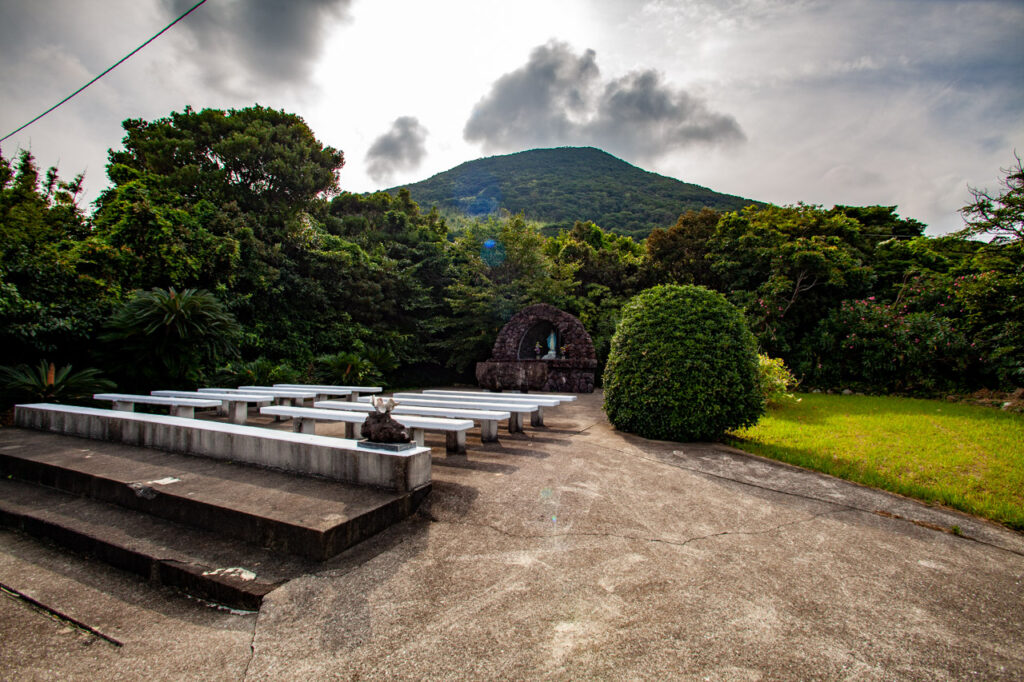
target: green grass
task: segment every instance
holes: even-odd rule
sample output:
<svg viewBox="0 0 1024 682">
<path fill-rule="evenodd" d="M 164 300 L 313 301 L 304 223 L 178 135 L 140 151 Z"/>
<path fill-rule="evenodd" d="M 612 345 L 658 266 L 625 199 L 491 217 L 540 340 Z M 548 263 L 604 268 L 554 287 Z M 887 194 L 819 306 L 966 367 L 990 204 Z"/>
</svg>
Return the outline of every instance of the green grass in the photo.
<svg viewBox="0 0 1024 682">
<path fill-rule="evenodd" d="M 1024 415 L 1006 413 L 990 408 L 928 400 L 884 397 L 801 394 L 801 402 L 774 407 L 757 425 L 732 433 L 728 443 L 742 450 L 929 502 L 946 505 L 1024 531 Z"/>
</svg>

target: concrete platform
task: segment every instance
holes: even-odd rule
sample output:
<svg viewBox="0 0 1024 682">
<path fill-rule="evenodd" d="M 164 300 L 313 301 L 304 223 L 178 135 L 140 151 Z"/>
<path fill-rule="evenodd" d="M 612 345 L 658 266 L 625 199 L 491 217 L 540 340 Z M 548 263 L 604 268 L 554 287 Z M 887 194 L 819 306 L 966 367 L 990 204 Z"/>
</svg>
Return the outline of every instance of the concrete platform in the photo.
<svg viewBox="0 0 1024 682">
<path fill-rule="evenodd" d="M 323 561 L 410 515 L 430 487 L 411 493 L 396 493 L 213 460 L 116 444 L 100 444 L 84 439 L 20 429 L 4 429 L 0 431 L 0 474 L 149 514 L 216 532 L 224 537 L 247 541 L 274 550 Z"/>
<path fill-rule="evenodd" d="M 15 424 L 20 427 L 78 437 L 144 447 L 176 453 L 275 468 L 289 473 L 320 476 L 342 482 L 403 492 L 416 490 L 430 484 L 430 450 L 420 447 L 396 453 L 367 448 L 354 440 L 292 433 L 213 421 L 54 404 L 40 403 L 15 405 Z"/>
<path fill-rule="evenodd" d="M 152 580 L 216 602 L 256 609 L 265 594 L 286 580 L 315 569 L 315 563 L 335 555 L 409 516 L 429 490 L 429 486 L 407 494 L 378 490 L 219 461 L 29 430 L 9 428 L 0 430 L 0 520 L 1 525 L 41 537 Z"/>
<path fill-rule="evenodd" d="M 121 649 L 98 640 L 86 649 L 81 636 L 10 600 L 0 616 L 0 679 L 280 679 L 803 680 L 1024 680 L 1024 535 L 962 514 L 738 452 L 717 444 L 653 442 L 615 431 L 603 416 L 599 391 L 558 410 L 545 427 L 470 448 L 470 456 L 433 459 L 433 491 L 415 515 L 279 587 L 263 599 L 258 618 L 205 607 L 95 563 L 0 530 L 0 580 L 121 640 Z"/>
</svg>

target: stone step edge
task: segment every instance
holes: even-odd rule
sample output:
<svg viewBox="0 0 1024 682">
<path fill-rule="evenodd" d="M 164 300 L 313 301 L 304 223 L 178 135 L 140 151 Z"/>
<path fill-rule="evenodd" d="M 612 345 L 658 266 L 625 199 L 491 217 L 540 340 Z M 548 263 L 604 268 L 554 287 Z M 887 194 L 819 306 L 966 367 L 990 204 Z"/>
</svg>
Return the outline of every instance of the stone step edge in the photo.
<svg viewBox="0 0 1024 682">
<path fill-rule="evenodd" d="M 171 559 L 155 557 L 72 526 L 60 524 L 38 516 L 27 510 L 14 508 L 0 497 L 0 524 L 33 537 L 44 539 L 71 551 L 88 556 L 119 569 L 138 575 L 150 582 L 176 588 L 190 595 L 235 608 L 254 611 L 259 609 L 264 596 L 285 582 L 270 583 L 257 579 L 247 580 L 235 574 L 222 572 L 208 566 Z"/>
<path fill-rule="evenodd" d="M 429 485 L 411 494 L 401 495 L 384 505 L 349 519 L 326 531 L 322 531 L 218 505 L 176 493 L 172 489 L 136 488 L 122 481 L 83 471 L 23 458 L 11 453 L 0 453 L 0 473 L 22 481 L 146 514 L 179 524 L 222 533 L 229 529 L 234 530 L 229 536 L 274 551 L 291 554 L 318 561 L 326 560 L 383 530 L 413 513 L 430 489 Z"/>
</svg>

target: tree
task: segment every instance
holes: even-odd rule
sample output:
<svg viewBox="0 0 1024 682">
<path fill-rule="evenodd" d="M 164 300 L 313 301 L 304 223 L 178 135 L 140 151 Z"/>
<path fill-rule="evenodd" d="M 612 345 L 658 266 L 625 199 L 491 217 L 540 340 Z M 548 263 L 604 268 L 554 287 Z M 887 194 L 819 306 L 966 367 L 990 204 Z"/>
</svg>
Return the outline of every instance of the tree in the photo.
<svg viewBox="0 0 1024 682">
<path fill-rule="evenodd" d="M 7 362 L 34 362 L 42 356 L 58 357 L 77 363 L 85 359 L 96 329 L 120 297 L 116 274 L 117 255 L 113 249 L 90 233 L 88 222 L 76 204 L 81 187 L 81 175 L 70 182 L 61 181 L 55 168 L 49 168 L 42 183 L 33 156 L 22 150 L 15 169 L 10 161 L 0 156 L 0 340 Z"/>
<path fill-rule="evenodd" d="M 962 208 L 961 213 L 967 226 L 956 234 L 962 237 L 967 238 L 989 235 L 994 243 L 1024 242 L 1024 165 L 1020 156 L 1014 151 L 1015 165 L 1000 170 L 1007 176 L 1000 183 L 1004 189 L 998 193 L 991 193 L 986 189 L 968 188 L 974 201 Z"/>
<path fill-rule="evenodd" d="M 872 277 L 871 268 L 864 263 L 865 252 L 870 250 L 863 237 L 858 222 L 842 213 L 829 213 L 816 206 L 800 204 L 795 206 L 750 207 L 742 213 L 728 213 L 721 218 L 708 245 L 709 274 L 715 288 L 744 310 L 763 350 L 773 357 L 782 357 L 789 366 L 802 373 L 804 363 L 797 356 L 802 353 L 803 341 L 827 311 L 838 306 L 842 300 L 863 295 L 869 290 Z"/>
<path fill-rule="evenodd" d="M 705 207 L 698 211 L 688 211 L 680 216 L 675 225 L 667 230 L 657 228 L 652 231 L 646 241 L 648 262 L 655 279 L 660 282 L 708 285 L 711 281 L 709 263 L 707 259 L 709 239 L 713 236 L 721 215 L 718 211 Z"/>
<path fill-rule="evenodd" d="M 486 358 L 501 327 L 517 312 L 528 305 L 543 302 L 564 308 L 573 285 L 572 266 L 554 262 L 543 250 L 544 239 L 535 225 L 528 223 L 520 214 L 499 219 L 493 217 L 469 229 L 455 241 L 454 265 L 457 274 L 452 284 L 446 288 L 445 300 L 449 307 L 437 347 L 447 358 L 447 364 L 461 372 Z"/>
</svg>

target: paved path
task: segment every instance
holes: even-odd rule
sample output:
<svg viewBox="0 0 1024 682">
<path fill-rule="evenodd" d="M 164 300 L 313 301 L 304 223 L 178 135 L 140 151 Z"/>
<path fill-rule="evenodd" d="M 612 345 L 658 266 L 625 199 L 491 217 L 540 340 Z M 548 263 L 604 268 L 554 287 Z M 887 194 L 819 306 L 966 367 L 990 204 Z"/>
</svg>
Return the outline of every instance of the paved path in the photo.
<svg viewBox="0 0 1024 682">
<path fill-rule="evenodd" d="M 546 414 L 547 427 L 501 437 L 501 443 L 470 446 L 468 457 L 443 456 L 443 439 L 435 442 L 432 496 L 418 515 L 271 593 L 258 615 L 221 612 L 8 533 L 0 533 L 0 582 L 22 589 L 123 642 L 121 647 L 69 629 L 8 598 L 0 599 L 0 679 L 91 678 L 325 679 L 408 678 L 435 679 L 1024 679 L 1024 536 L 970 518 L 712 445 L 656 443 L 617 433 L 606 424 L 596 394 Z M 961 527 L 966 539 L 942 530 Z"/>
</svg>

